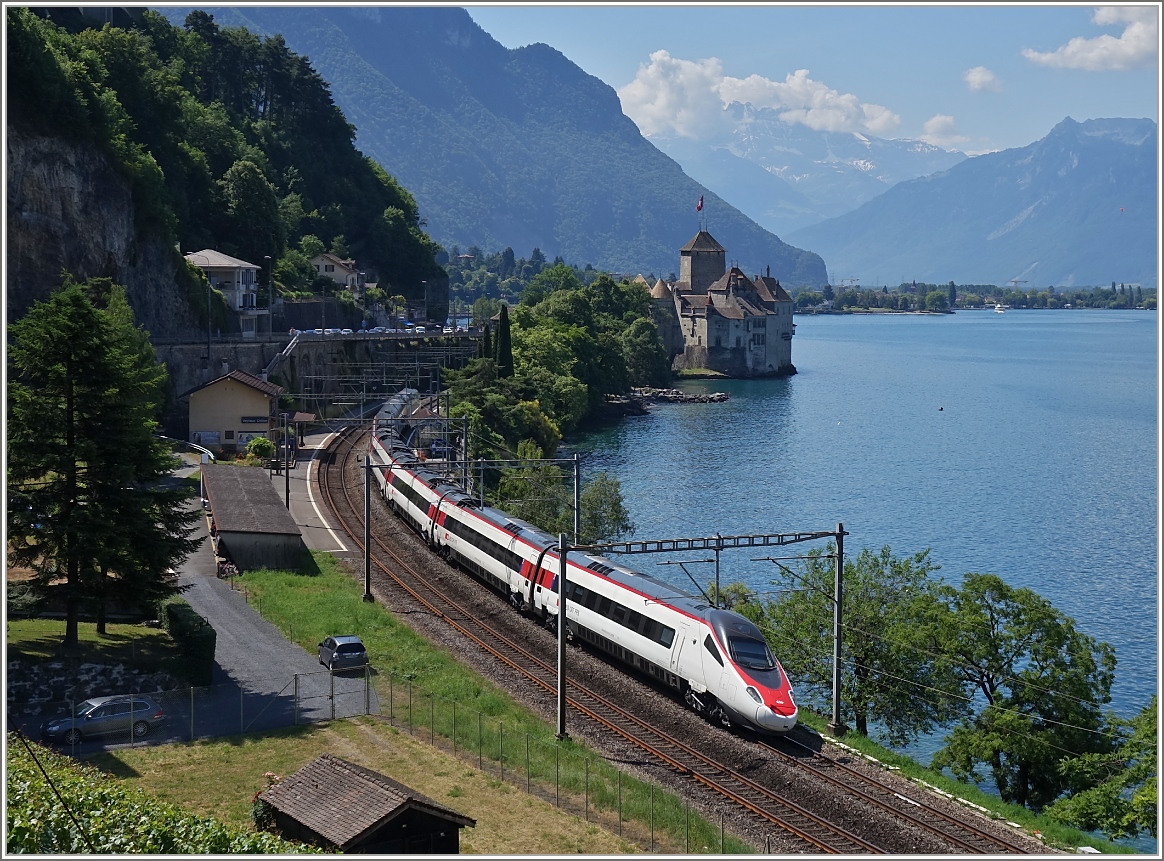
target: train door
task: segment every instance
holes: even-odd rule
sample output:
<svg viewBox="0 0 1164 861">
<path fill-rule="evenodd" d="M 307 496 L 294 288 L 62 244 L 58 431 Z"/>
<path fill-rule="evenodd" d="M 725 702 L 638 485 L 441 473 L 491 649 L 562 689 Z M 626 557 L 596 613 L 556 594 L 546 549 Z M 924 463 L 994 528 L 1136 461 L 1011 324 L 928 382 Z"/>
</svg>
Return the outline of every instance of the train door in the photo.
<svg viewBox="0 0 1164 861">
<path fill-rule="evenodd" d="M 710 630 L 704 629 L 702 642 L 700 646 L 701 651 L 705 682 L 708 692 L 718 698 L 720 694 L 729 688 L 725 685 L 725 677 L 728 673 L 726 658 Z M 709 697 L 706 706 L 713 711 L 719 708 L 719 704 Z M 721 718 L 726 720 L 726 714 Z"/>
</svg>

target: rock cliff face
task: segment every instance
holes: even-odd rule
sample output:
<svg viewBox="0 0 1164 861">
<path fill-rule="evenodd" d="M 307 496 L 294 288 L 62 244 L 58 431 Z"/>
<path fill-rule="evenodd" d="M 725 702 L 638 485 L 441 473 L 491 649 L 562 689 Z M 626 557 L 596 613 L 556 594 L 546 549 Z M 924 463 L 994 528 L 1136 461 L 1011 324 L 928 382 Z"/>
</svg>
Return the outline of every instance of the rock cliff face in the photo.
<svg viewBox="0 0 1164 861">
<path fill-rule="evenodd" d="M 124 285 L 137 322 L 156 338 L 197 338 L 202 326 L 174 277 L 181 256 L 147 225 L 136 226 L 130 183 L 104 154 L 89 145 L 74 143 L 61 138 L 30 135 L 10 126 L 7 137 L 7 216 L 6 301 L 9 321 L 23 316 L 34 302 L 45 300 L 61 282 L 63 270 L 80 280 L 103 276 Z"/>
</svg>

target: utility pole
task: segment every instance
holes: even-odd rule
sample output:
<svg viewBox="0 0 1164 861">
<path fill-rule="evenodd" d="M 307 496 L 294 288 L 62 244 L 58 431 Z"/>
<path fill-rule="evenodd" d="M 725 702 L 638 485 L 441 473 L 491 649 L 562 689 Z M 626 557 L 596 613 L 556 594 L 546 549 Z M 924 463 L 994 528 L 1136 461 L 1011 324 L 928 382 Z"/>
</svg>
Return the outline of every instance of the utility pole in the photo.
<svg viewBox="0 0 1164 861">
<path fill-rule="evenodd" d="M 566 668 L 566 635 L 568 624 L 566 616 L 567 594 L 567 539 L 565 533 L 560 533 L 558 549 L 560 558 L 558 583 L 559 587 L 558 628 L 558 693 L 557 702 L 558 714 L 557 739 L 564 740 L 569 738 L 566 728 L 566 688 L 565 684 Z"/>
<path fill-rule="evenodd" d="M 370 499 L 370 472 L 373 467 L 370 456 L 365 454 L 364 461 L 364 531 L 363 535 L 364 553 L 364 592 L 362 599 L 366 602 L 373 602 L 374 598 L 370 590 L 370 546 L 369 523 Z"/>
<path fill-rule="evenodd" d="M 847 729 L 841 721 L 840 712 L 841 662 L 842 630 L 842 609 L 843 591 L 842 586 L 844 558 L 843 551 L 843 537 L 845 533 L 842 523 L 837 523 L 835 538 L 836 546 L 834 594 L 833 678 L 832 689 L 832 717 L 827 727 L 831 735 L 838 738 L 844 735 Z"/>
</svg>

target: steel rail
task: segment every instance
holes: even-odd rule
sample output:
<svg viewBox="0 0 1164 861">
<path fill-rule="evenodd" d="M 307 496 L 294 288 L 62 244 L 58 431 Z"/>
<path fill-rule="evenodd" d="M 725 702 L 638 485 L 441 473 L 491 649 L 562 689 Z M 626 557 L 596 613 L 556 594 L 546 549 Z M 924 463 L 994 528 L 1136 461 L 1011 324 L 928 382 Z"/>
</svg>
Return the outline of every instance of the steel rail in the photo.
<svg viewBox="0 0 1164 861">
<path fill-rule="evenodd" d="M 852 843 L 861 851 L 877 853 L 885 851 L 832 824 L 644 722 L 621 707 L 571 680 L 568 684 L 574 695 L 567 701 L 582 714 L 659 759 L 678 772 L 688 776 L 749 811 L 781 827 L 826 852 L 852 852 L 853 848 L 838 848 L 808 831 L 815 826 Z M 759 741 L 783 761 L 809 771 L 814 777 L 943 839 L 964 852 L 996 852 L 998 847 L 1019 853 L 1024 850 L 925 803 L 906 796 L 833 759 L 816 753 L 793 739 L 789 739 L 864 784 L 873 784 L 879 788 L 990 844 L 990 850 L 977 846 L 834 776 L 780 750 L 767 741 Z M 460 608 L 454 608 L 467 624 L 460 623 L 446 610 L 442 610 L 398 577 L 377 558 L 375 565 L 415 600 L 495 657 L 551 694 L 556 692 L 556 669 Z M 339 514 L 330 486 L 321 471 L 319 481 L 331 507 L 352 539 L 363 549 L 358 537 Z M 410 576 L 424 582 L 406 561 L 377 538 L 373 542 Z M 468 623 L 478 627 L 521 659 L 516 660 L 496 649 L 467 627 Z M 781 541 L 804 540 L 799 534 L 764 537 Z M 341 481 L 348 506 L 355 512 L 346 481 Z M 598 708 L 607 710 L 632 729 L 599 713 Z M 649 743 L 641 737 L 644 730 L 653 734 L 659 743 Z M 763 805 L 773 804 L 788 812 L 779 815 Z M 797 824 L 787 821 L 788 815 L 808 821 Z M 326 458 L 327 464 L 337 461 L 342 469 L 343 458 Z M 679 755 L 662 750 L 659 745 L 670 746 Z M 719 778 L 703 773 L 699 768 L 708 769 Z M 335 448 L 347 437 L 336 437 Z M 589 699 L 595 705 L 587 705 L 580 699 Z M 530 665 L 545 675 L 534 672 Z"/>
<path fill-rule="evenodd" d="M 681 774 L 688 776 L 743 808 L 825 852 L 837 854 L 847 854 L 857 851 L 882 854 L 886 851 L 837 826 L 753 781 L 728 769 L 696 750 L 650 726 L 628 712 L 571 680 L 568 684 L 575 694 L 567 700 L 578 712 L 657 758 Z M 556 670 L 481 620 L 453 605 L 454 612 L 440 608 L 376 559 L 376 566 L 413 599 L 490 654 L 549 693 L 557 693 Z M 359 536 L 339 513 L 328 477 L 333 463 L 342 471 L 343 457 L 324 457 L 319 480 L 330 507 L 353 542 L 363 549 Z M 380 550 L 415 579 L 423 581 L 405 560 L 377 538 L 374 542 Z M 650 732 L 662 744 L 669 745 L 696 762 L 691 764 L 643 739 L 641 732 Z M 637 730 L 638 734 L 605 716 L 593 705 L 587 705 L 579 699 L 586 698 L 613 713 Z M 515 659 L 478 635 L 467 622 L 485 631 L 488 636 L 519 657 Z M 356 429 L 347 427 L 332 445 L 336 450 Z M 340 481 L 347 505 L 354 512 L 346 482 Z M 724 776 L 718 779 L 699 771 L 700 765 Z M 730 788 L 726 782 L 736 783 L 737 789 Z"/>
</svg>

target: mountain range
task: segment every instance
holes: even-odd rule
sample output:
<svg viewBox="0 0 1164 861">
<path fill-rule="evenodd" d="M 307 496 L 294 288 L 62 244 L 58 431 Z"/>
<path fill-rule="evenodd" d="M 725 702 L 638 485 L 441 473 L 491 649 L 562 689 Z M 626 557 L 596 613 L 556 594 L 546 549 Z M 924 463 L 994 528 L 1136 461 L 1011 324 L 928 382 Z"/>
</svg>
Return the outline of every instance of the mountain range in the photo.
<svg viewBox="0 0 1164 861">
<path fill-rule="evenodd" d="M 900 182 L 945 170 L 968 158 L 964 153 L 946 150 L 920 140 L 891 140 L 853 132 L 820 131 L 782 120 L 776 110 L 733 101 L 726 107 L 713 142 L 677 136 L 651 135 L 648 139 L 682 165 L 686 173 L 738 207 L 765 228 L 781 236 L 850 211 Z"/>
<path fill-rule="evenodd" d="M 616 92 L 543 43 L 507 50 L 457 7 L 213 7 L 217 23 L 283 36 L 292 49 L 307 56 L 356 130 L 356 143 L 414 194 L 430 235 L 443 245 L 531 251 L 620 273 L 675 272 L 678 248 L 704 225 L 743 269 L 759 271 L 768 265 L 788 288 L 859 278 L 863 283 L 940 282 L 1086 286 L 1122 282 L 1156 286 L 1158 258 L 1158 135 L 1154 120 L 1064 120 L 1042 140 L 1026 147 L 971 157 L 917 141 L 817 131 L 783 121 L 774 110 L 733 102 L 708 141 L 643 135 L 623 112 Z M 180 24 L 189 10 L 167 6 L 159 11 Z"/>
<path fill-rule="evenodd" d="M 623 111 L 616 92 L 544 43 L 508 50 L 482 30 L 463 9 L 444 7 L 252 7 L 209 9 L 220 26 L 241 26 L 263 35 L 281 34 L 291 49 L 309 57 L 313 67 L 329 82 L 334 100 L 356 128 L 356 146 L 378 162 L 415 196 L 430 236 L 445 246 L 512 247 L 521 254 L 537 246 L 546 255 L 622 273 L 669 273 L 678 269 L 678 250 L 705 224 L 732 258 L 749 271 L 771 270 L 787 286 L 820 286 L 826 281 L 825 265 L 818 255 L 791 247 L 687 175 L 676 162 L 649 143 Z M 181 25 L 189 8 L 163 7 L 161 13 Z"/>
<path fill-rule="evenodd" d="M 969 158 L 947 170 L 900 183 L 848 213 L 789 234 L 789 240 L 819 252 L 827 261 L 833 282 L 857 276 L 868 286 L 906 281 L 1004 284 L 1013 279 L 1034 286 L 1095 286 L 1118 282 L 1157 287 L 1158 245 L 1158 127 L 1152 119 L 1098 119 L 1077 122 L 1067 117 L 1042 139 L 1030 145 Z"/>
</svg>

